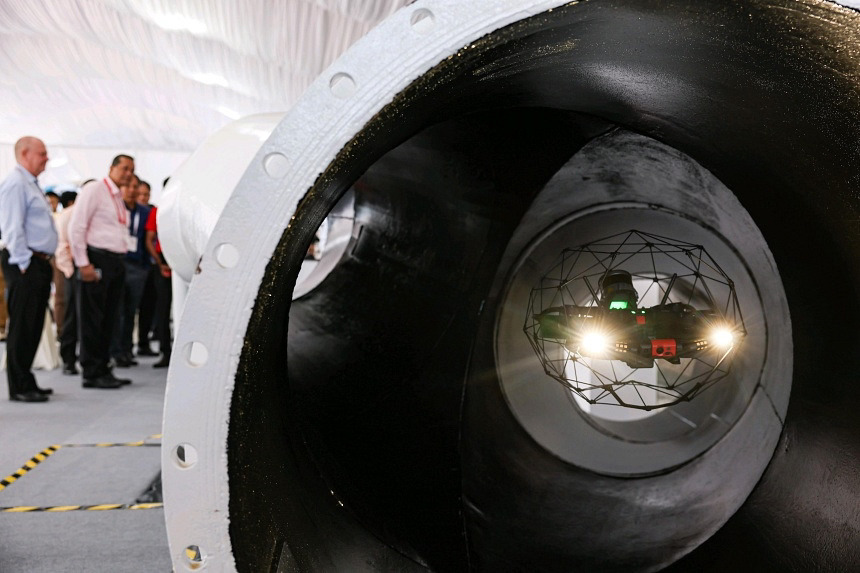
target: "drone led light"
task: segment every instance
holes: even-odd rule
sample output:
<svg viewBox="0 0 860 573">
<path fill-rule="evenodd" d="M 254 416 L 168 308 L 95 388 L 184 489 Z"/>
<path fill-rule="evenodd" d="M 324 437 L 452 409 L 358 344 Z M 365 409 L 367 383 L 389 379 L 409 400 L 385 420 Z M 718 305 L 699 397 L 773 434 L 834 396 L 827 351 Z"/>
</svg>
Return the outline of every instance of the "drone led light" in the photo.
<svg viewBox="0 0 860 573">
<path fill-rule="evenodd" d="M 718 327 L 713 330 L 710 337 L 710 342 L 717 347 L 723 349 L 727 349 L 733 346 L 734 342 L 734 334 L 730 329 L 723 327 Z"/>
<path fill-rule="evenodd" d="M 608 346 L 608 339 L 606 335 L 598 331 L 592 331 L 583 335 L 580 344 L 581 355 L 582 354 L 592 357 L 603 355 L 606 351 Z"/>
</svg>

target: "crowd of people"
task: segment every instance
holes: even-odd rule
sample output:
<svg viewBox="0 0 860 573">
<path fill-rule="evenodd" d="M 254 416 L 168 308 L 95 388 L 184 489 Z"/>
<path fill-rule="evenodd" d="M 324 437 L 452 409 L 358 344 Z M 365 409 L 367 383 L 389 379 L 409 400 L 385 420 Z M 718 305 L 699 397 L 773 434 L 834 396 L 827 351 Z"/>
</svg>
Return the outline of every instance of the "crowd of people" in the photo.
<svg viewBox="0 0 860 573">
<path fill-rule="evenodd" d="M 7 375 L 10 400 L 30 403 L 45 402 L 54 391 L 38 386 L 32 369 L 54 283 L 54 314 L 65 375 L 82 375 L 83 388 L 115 389 L 132 382 L 114 375 L 114 367 L 125 368 L 137 365 L 134 349 L 134 330 L 137 323 L 137 356 L 157 356 L 150 346 L 153 329 L 162 357 L 152 366 L 163 369 L 170 363 L 171 271 L 163 256 L 157 239 L 156 208 L 149 204 L 151 186 L 136 175 L 133 157 L 125 154 L 115 156 L 105 177 L 86 181 L 78 192 L 44 193 L 36 180 L 49 162 L 45 143 L 35 137 L 21 137 L 14 147 L 17 165 L 0 185 L 0 263 L 6 286 L 5 295 L 8 318 L 6 333 Z"/>
</svg>

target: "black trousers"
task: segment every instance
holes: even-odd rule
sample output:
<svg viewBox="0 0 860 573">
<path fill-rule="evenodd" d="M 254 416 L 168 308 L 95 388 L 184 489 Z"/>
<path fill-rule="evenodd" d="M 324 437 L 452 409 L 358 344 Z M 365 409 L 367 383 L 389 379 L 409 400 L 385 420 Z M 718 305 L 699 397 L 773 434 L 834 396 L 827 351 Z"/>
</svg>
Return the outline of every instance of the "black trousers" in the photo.
<svg viewBox="0 0 860 573">
<path fill-rule="evenodd" d="M 65 281 L 64 297 L 66 309 L 63 321 L 63 326 L 60 335 L 60 352 L 64 365 L 69 366 L 75 365 L 77 361 L 77 353 L 78 333 L 77 292 L 79 288 L 79 282 L 74 273 L 70 278 L 64 277 Z"/>
<path fill-rule="evenodd" d="M 18 266 L 9 264 L 9 252 L 3 249 L 0 259 L 8 290 L 8 303 L 9 323 L 7 337 L 7 376 L 10 395 L 35 391 L 37 387 L 36 380 L 32 373 L 32 364 L 36 354 L 43 329 L 53 271 L 49 261 L 33 256 L 26 272 L 22 274 Z"/>
<path fill-rule="evenodd" d="M 116 323 L 118 310 L 123 293 L 125 274 L 124 255 L 88 248 L 87 251 L 90 262 L 103 273 L 100 280 L 91 282 L 78 281 L 77 305 L 79 324 L 80 361 L 85 379 L 100 377 L 110 372 L 109 364 L 110 356 L 109 351 L 112 334 Z"/>
<path fill-rule="evenodd" d="M 157 296 L 155 286 L 156 276 L 161 274 L 158 266 L 153 264 L 150 267 L 139 308 L 138 321 L 138 349 L 150 347 L 150 336 L 153 326 Z"/>
<path fill-rule="evenodd" d="M 170 277 L 163 277 L 159 271 L 155 278 L 156 293 L 155 326 L 155 333 L 159 343 L 160 352 L 164 355 L 169 357 L 171 353 L 170 315 L 172 300 L 172 282 Z"/>
<path fill-rule="evenodd" d="M 149 271 L 149 266 L 144 266 L 126 259 L 124 263 L 126 272 L 125 273 L 124 287 L 110 349 L 112 357 L 119 358 L 132 353 L 133 345 L 133 334 L 135 323 L 135 318 L 145 286 Z"/>
</svg>

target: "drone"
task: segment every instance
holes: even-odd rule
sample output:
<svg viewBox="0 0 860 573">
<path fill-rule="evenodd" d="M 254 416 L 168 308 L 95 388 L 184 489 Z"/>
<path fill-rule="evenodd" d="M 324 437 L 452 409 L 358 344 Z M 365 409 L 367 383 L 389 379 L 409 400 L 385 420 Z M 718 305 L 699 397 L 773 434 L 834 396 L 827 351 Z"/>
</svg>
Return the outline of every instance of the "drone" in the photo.
<svg viewBox="0 0 860 573">
<path fill-rule="evenodd" d="M 745 333 L 729 322 L 718 312 L 712 309 L 699 310 L 689 304 L 667 301 L 677 276 L 673 275 L 659 304 L 645 308 L 637 307 L 639 296 L 634 286 L 631 273 L 621 269 L 611 269 L 600 278 L 599 295 L 586 280 L 596 306 L 567 305 L 550 307 L 533 316 L 538 324 L 540 338 L 557 340 L 572 352 L 586 358 L 617 360 L 622 361 L 632 368 L 652 368 L 656 360 L 663 360 L 673 364 L 680 364 L 682 358 L 697 358 L 715 351 L 727 354 Z"/>
</svg>

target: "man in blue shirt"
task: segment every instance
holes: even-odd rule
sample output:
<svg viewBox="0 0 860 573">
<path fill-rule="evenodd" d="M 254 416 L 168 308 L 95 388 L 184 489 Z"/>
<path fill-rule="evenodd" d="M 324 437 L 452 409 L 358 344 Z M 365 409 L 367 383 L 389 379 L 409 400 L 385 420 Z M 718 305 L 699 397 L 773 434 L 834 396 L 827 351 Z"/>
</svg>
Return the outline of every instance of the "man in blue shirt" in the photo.
<svg viewBox="0 0 860 573">
<path fill-rule="evenodd" d="M 145 248 L 145 227 L 150 211 L 148 207 L 137 202 L 139 179 L 133 174 L 131 182 L 120 188 L 128 216 L 128 236 L 126 237 L 128 250 L 124 258 L 125 272 L 124 291 L 116 326 L 112 338 L 110 351 L 116 366 L 123 368 L 136 365 L 132 352 L 135 315 L 140 304 L 150 267 L 150 258 Z"/>
<path fill-rule="evenodd" d="M 47 149 L 41 140 L 30 136 L 19 139 L 14 148 L 18 165 L 0 185 L 0 234 L 5 247 L 0 254 L 0 261 L 8 290 L 9 326 L 7 338 L 7 374 L 10 400 L 25 402 L 45 402 L 53 390 L 39 388 L 32 372 L 32 365 L 42 332 L 52 276 L 51 258 L 57 247 L 58 238 L 53 221 L 51 208 L 37 181 L 37 176 L 44 171 L 48 160 Z"/>
</svg>

